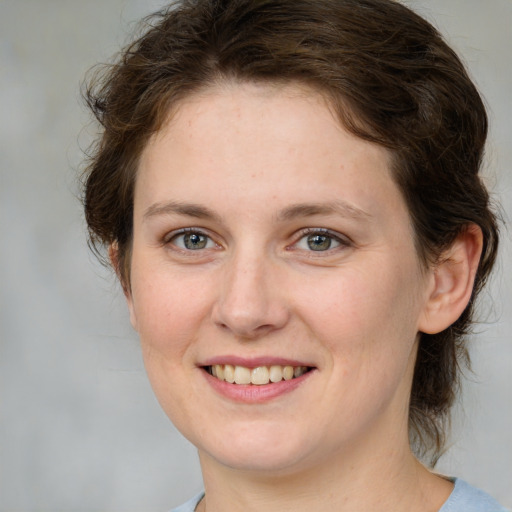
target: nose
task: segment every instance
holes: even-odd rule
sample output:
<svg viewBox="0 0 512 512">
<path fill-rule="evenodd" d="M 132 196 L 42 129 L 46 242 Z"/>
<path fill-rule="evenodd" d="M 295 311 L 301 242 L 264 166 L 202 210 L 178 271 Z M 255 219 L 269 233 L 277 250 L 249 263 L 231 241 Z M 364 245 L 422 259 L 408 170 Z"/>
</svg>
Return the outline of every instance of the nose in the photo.
<svg viewBox="0 0 512 512">
<path fill-rule="evenodd" d="M 218 296 L 212 312 L 214 322 L 221 328 L 229 331 L 238 338 L 245 339 L 257 339 L 273 331 L 283 328 L 289 320 L 289 309 L 283 293 L 279 265 L 266 260 L 262 257 L 240 255 L 227 262 L 224 270 Z"/>
</svg>

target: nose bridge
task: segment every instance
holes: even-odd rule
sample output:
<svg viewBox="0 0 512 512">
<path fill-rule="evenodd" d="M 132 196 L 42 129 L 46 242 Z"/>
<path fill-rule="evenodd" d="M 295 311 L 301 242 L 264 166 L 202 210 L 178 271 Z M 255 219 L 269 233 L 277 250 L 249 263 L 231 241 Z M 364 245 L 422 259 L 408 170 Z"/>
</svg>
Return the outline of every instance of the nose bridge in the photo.
<svg viewBox="0 0 512 512">
<path fill-rule="evenodd" d="M 238 337 L 249 338 L 257 337 L 276 329 L 281 328 L 287 321 L 288 313 L 284 299 L 279 292 L 277 274 L 279 274 L 278 263 L 262 251 L 245 247 L 233 252 L 233 256 L 225 264 L 223 278 L 214 312 L 214 320 L 217 324 L 230 331 Z"/>
</svg>

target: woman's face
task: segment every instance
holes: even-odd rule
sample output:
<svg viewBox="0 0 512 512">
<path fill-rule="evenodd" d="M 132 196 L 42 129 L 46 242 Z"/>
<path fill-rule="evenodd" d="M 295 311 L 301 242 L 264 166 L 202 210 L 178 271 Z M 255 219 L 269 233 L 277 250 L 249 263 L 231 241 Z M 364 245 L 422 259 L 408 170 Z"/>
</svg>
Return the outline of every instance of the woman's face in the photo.
<svg viewBox="0 0 512 512">
<path fill-rule="evenodd" d="M 150 142 L 142 156 L 135 192 L 131 290 L 128 299 L 133 327 L 139 332 L 147 371 L 157 397 L 172 421 L 199 449 L 201 456 L 238 469 L 286 471 L 372 448 L 372 454 L 407 437 L 408 404 L 418 333 L 424 320 L 431 279 L 417 259 L 407 208 L 390 173 L 390 159 L 387 150 L 359 139 L 342 129 L 319 94 L 301 88 L 230 84 L 209 90 L 184 102 L 177 113 Z"/>
</svg>

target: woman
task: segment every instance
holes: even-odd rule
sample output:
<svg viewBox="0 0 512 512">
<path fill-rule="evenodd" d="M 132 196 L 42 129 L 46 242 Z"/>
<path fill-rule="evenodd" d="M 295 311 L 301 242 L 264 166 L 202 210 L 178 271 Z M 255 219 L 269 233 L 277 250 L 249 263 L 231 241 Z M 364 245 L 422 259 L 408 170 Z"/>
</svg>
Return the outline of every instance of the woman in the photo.
<svg viewBox="0 0 512 512">
<path fill-rule="evenodd" d="M 389 0 L 189 0 L 174 5 L 153 18 L 153 23 L 87 91 L 88 102 L 104 129 L 88 168 L 84 193 L 86 216 L 94 248 L 108 247 L 110 259 L 124 289 L 133 326 L 140 336 L 145 365 L 158 400 L 178 429 L 198 448 L 206 491 L 178 511 L 325 510 L 348 511 L 502 511 L 492 498 L 461 481 L 443 477 L 430 470 L 443 447 L 445 427 L 466 353 L 464 335 L 470 327 L 474 301 L 492 269 L 499 239 L 487 192 L 478 176 L 487 129 L 486 109 L 461 63 L 432 26 L 399 3 Z"/>
</svg>

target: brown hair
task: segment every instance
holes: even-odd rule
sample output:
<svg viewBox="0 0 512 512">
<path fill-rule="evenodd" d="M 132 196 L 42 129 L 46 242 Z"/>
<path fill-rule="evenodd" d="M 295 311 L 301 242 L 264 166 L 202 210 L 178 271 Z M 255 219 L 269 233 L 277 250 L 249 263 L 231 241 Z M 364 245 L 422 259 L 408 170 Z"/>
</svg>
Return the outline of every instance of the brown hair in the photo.
<svg viewBox="0 0 512 512">
<path fill-rule="evenodd" d="M 489 196 L 478 175 L 487 131 L 487 118 L 483 102 L 460 61 L 433 26 L 406 7 L 393 0 L 183 0 L 148 18 L 142 35 L 122 52 L 115 63 L 96 72 L 85 92 L 85 99 L 104 129 L 93 149 L 85 175 L 84 201 L 91 246 L 99 253 L 104 245 L 118 246 L 120 280 L 128 289 L 134 189 L 139 157 L 150 136 L 157 131 L 183 98 L 220 80 L 300 82 L 324 93 L 344 126 L 357 136 L 388 148 L 394 158 L 394 176 L 406 200 L 414 228 L 418 255 L 425 265 L 434 264 L 442 253 L 471 222 L 479 226 L 483 232 L 484 246 L 471 301 L 461 317 L 450 327 L 439 334 L 421 336 L 410 401 L 410 437 L 416 454 L 438 456 L 443 446 L 449 410 L 456 396 L 461 362 L 468 362 L 465 338 L 471 324 L 474 300 L 489 275 L 495 259 L 498 241 L 496 219 L 489 206 Z"/>
</svg>

